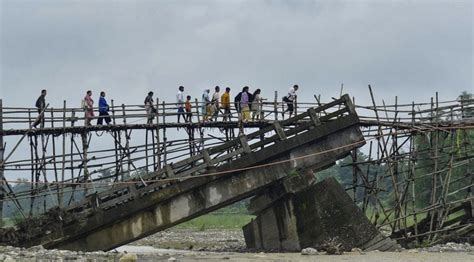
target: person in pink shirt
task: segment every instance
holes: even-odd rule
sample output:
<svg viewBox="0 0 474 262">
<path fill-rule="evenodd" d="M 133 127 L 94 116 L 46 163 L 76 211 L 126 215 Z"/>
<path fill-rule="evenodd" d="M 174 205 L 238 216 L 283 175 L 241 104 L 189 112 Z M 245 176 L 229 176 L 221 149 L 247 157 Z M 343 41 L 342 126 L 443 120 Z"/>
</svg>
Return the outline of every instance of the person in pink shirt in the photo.
<svg viewBox="0 0 474 262">
<path fill-rule="evenodd" d="M 84 96 L 84 101 L 85 119 L 85 125 L 88 126 L 89 126 L 91 121 L 94 116 L 93 106 L 92 91 L 90 90 L 88 90 L 85 97 Z"/>
</svg>

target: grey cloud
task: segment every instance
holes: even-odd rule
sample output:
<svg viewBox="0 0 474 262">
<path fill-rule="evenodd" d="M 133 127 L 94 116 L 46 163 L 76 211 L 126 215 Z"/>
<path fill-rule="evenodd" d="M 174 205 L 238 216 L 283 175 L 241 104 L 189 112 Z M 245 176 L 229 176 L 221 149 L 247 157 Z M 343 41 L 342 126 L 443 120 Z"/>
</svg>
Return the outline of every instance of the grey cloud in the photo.
<svg viewBox="0 0 474 262">
<path fill-rule="evenodd" d="M 274 89 L 284 93 L 290 85 L 296 82 L 302 86 L 301 92 L 306 98 L 317 92 L 327 98 L 338 95 L 340 83 L 345 83 L 346 90 L 356 96 L 364 95 L 359 101 L 367 101 L 366 84 L 373 84 L 379 97 L 390 99 L 397 95 L 403 100 L 426 100 L 437 91 L 448 100 L 454 98 L 463 90 L 473 90 L 472 35 L 472 3 L 468 1 L 236 1 L 39 1 L 31 2 L 2 0 L 1 51 L 2 97 L 8 106 L 32 103 L 41 87 L 50 90 L 49 98 L 56 107 L 65 99 L 77 104 L 86 89 L 107 90 L 110 97 L 125 103 L 141 103 L 146 92 L 153 89 L 164 100 L 173 100 L 175 90 L 178 85 L 184 85 L 193 97 L 199 96 L 204 88 L 216 85 L 230 85 L 235 90 L 244 85 L 263 89 L 266 96 L 272 97 Z"/>
</svg>

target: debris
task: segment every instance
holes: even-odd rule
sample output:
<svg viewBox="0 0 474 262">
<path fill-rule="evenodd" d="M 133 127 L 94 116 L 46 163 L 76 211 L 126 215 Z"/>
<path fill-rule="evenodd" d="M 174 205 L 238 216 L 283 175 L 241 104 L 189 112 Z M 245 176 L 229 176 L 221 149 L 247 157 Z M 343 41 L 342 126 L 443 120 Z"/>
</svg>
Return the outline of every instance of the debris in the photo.
<svg viewBox="0 0 474 262">
<path fill-rule="evenodd" d="M 359 248 L 353 248 L 352 247 L 351 252 L 362 254 L 363 254 L 363 255 L 367 253 L 363 252 L 363 250 Z"/>
<path fill-rule="evenodd" d="M 342 243 L 337 240 L 337 238 L 330 238 L 329 240 L 325 241 L 325 242 L 322 247 L 326 252 L 326 254 L 331 255 L 342 255 L 344 252 L 342 247 Z"/>
<path fill-rule="evenodd" d="M 121 256 L 119 261 L 122 262 L 134 262 L 138 260 L 136 259 L 138 259 L 136 254 L 132 253 L 127 253 L 122 256 Z"/>
<path fill-rule="evenodd" d="M 319 253 L 317 249 L 312 248 L 308 247 L 310 248 L 305 248 L 301 250 L 301 255 L 319 255 Z"/>
</svg>

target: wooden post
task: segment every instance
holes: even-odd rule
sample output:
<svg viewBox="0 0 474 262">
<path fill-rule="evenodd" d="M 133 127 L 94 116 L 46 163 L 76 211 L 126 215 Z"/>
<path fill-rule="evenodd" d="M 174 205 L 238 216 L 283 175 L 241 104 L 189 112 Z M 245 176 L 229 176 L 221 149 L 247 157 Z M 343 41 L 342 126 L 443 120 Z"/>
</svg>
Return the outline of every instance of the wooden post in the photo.
<svg viewBox="0 0 474 262">
<path fill-rule="evenodd" d="M 125 147 L 125 153 L 127 156 L 127 172 L 128 176 L 127 179 L 130 179 L 131 175 L 131 163 L 132 165 L 131 159 L 129 143 L 130 145 L 130 137 L 132 130 L 131 128 L 129 133 L 128 131 L 127 133 L 127 128 L 124 133 L 125 133 L 126 142 Z"/>
<path fill-rule="evenodd" d="M 148 135 L 149 131 L 151 131 L 152 132 L 152 136 L 153 138 L 153 130 L 149 130 L 146 127 L 145 132 L 145 174 L 148 175 L 149 162 L 148 149 Z M 154 149 L 154 144 L 152 144 L 152 148 Z M 152 154 L 152 156 L 154 160 L 154 156 Z"/>
<path fill-rule="evenodd" d="M 278 93 L 279 92 L 275 91 L 274 102 L 274 120 L 277 121 L 278 119 Z"/>
<path fill-rule="evenodd" d="M 431 132 L 431 146 L 433 162 L 434 168 L 432 178 L 432 185 L 430 199 L 430 205 L 434 205 L 436 201 L 437 190 L 437 186 L 438 154 L 438 147 L 437 149 L 438 141 L 438 132 L 435 128 L 435 130 Z M 434 104 L 433 97 L 431 97 L 431 124 L 433 127 L 433 119 L 437 123 L 438 114 L 437 116 L 438 109 L 437 104 L 435 109 Z M 436 230 L 433 227 L 434 223 L 434 219 L 436 212 L 436 210 L 429 212 L 430 219 L 429 232 Z M 431 239 L 431 234 L 428 238 Z M 437 127 L 436 123 L 434 126 Z"/>
<path fill-rule="evenodd" d="M 112 121 L 113 125 L 116 125 L 115 112 L 114 101 L 115 100 L 111 99 L 112 115 Z"/>
<path fill-rule="evenodd" d="M 285 105 L 287 103 L 283 102 L 281 103 L 282 111 L 282 119 L 284 119 Z"/>
<path fill-rule="evenodd" d="M 157 169 L 161 169 L 162 165 L 161 164 L 161 158 L 160 139 L 160 130 L 159 126 L 160 124 L 158 112 L 159 112 L 159 100 L 157 97 L 156 106 L 156 146 L 157 164 L 155 170 Z M 154 140 L 155 139 L 151 140 L 154 141 Z M 155 150 L 154 151 L 155 153 Z"/>
<path fill-rule="evenodd" d="M 33 137 L 34 139 L 34 148 L 33 146 L 34 154 L 34 182 L 35 194 L 37 193 L 39 178 L 40 171 L 39 170 L 39 163 L 40 163 L 38 151 L 38 141 L 36 133 Z M 38 204 L 38 209 L 40 208 Z M 33 215 L 33 213 L 30 214 Z M 39 205 L 39 202 L 38 203 Z"/>
<path fill-rule="evenodd" d="M 30 155 L 31 173 L 31 177 L 30 192 L 31 190 L 30 199 L 30 204 L 29 217 L 32 217 L 33 215 L 34 198 L 35 176 L 34 156 L 33 149 L 33 136 L 30 136 Z M 31 114 L 29 111 L 29 118 L 31 122 Z"/>
<path fill-rule="evenodd" d="M 32 123 L 31 110 L 32 109 L 28 109 L 28 125 L 31 130 Z"/>
<path fill-rule="evenodd" d="M 364 188 L 364 194 L 363 201 L 362 210 L 365 214 L 369 199 L 368 194 L 368 193 L 372 191 L 369 191 L 369 188 L 365 187 Z M 367 181 L 367 185 L 370 185 L 370 168 L 371 164 L 368 164 L 367 166 L 365 178 L 365 181 Z M 372 153 L 372 149 L 373 141 L 370 141 L 369 149 L 368 160 L 371 161 Z M 364 176 L 364 174 L 360 173 Z"/>
<path fill-rule="evenodd" d="M 165 113 L 166 115 L 165 108 L 165 101 L 163 101 L 162 104 L 162 111 L 163 127 L 164 125 L 163 132 L 163 155 L 164 153 L 163 161 L 163 165 L 164 167 L 167 163 L 167 145 L 166 128 L 166 118 Z"/>
<path fill-rule="evenodd" d="M 297 96 L 296 96 L 294 100 L 294 115 L 292 116 L 296 116 L 298 113 L 297 114 L 298 109 Z"/>
<path fill-rule="evenodd" d="M 416 134 L 411 134 L 410 138 L 409 163 L 409 178 L 410 176 L 412 180 L 411 187 L 412 200 L 411 202 L 413 218 L 414 223 L 413 228 L 414 226 L 415 235 L 418 235 L 418 224 L 416 210 L 416 175 L 415 170 L 416 160 L 414 156 L 416 156 L 415 149 L 415 139 L 414 135 Z M 412 127 L 414 127 L 415 123 L 415 104 L 413 100 L 412 105 L 412 110 L 411 108 L 412 114 Z M 419 239 L 417 236 L 416 240 L 418 243 Z"/>
<path fill-rule="evenodd" d="M 126 117 L 125 106 L 126 105 L 122 104 L 122 109 L 123 123 L 124 125 L 128 124 L 126 122 Z M 126 131 L 125 132 L 126 134 Z"/>
<path fill-rule="evenodd" d="M 4 162 L 3 164 L 4 158 L 4 146 L 3 135 L 4 134 L 0 135 L 0 163 L 3 163 L 0 167 L 0 222 L 3 222 L 3 206 L 5 197 L 5 193 L 4 186 L 5 188 L 4 167 Z M 3 131 L 3 103 L 1 98 L 0 101 L 0 131 Z"/>
<path fill-rule="evenodd" d="M 57 183 L 59 182 L 57 167 L 56 154 L 56 146 L 55 139 L 54 135 L 51 136 L 52 144 L 52 149 L 53 163 L 53 167 L 56 184 Z M 54 110 L 55 109 L 51 108 L 51 128 L 55 129 L 54 128 Z M 57 190 L 58 205 L 59 207 L 61 202 L 60 193 L 60 187 L 58 183 Z M 46 164 L 44 163 L 43 163 L 44 165 Z"/>
<path fill-rule="evenodd" d="M 62 135 L 62 158 L 61 177 L 61 181 L 63 184 L 65 177 L 65 173 L 66 153 L 66 136 L 64 132 Z M 62 123 L 63 129 L 65 128 L 66 124 L 66 100 L 64 100 L 63 103 L 63 116 Z M 59 203 L 59 207 L 61 208 L 63 204 L 63 195 L 64 187 L 62 184 L 58 187 L 62 188 L 60 190 L 59 199 L 60 199 Z"/>
<path fill-rule="evenodd" d="M 74 181 L 75 176 L 74 175 L 74 142 L 74 136 L 75 135 L 71 134 L 70 143 L 70 167 L 71 181 Z M 71 195 L 70 199 L 68 203 L 74 200 L 74 194 L 71 194 Z M 74 115 L 74 109 L 72 112 L 72 115 Z M 72 121 L 72 125 L 74 125 L 74 121 Z"/>
<path fill-rule="evenodd" d="M 382 153 L 382 157 L 385 155 L 387 158 L 388 170 L 392 179 L 392 183 L 394 186 L 394 194 L 396 206 L 395 209 L 399 208 L 400 207 L 400 203 L 399 201 L 400 199 L 398 191 L 396 187 L 395 188 L 396 184 L 393 173 L 391 161 L 389 159 L 387 149 L 387 143 L 386 143 L 384 138 L 384 134 L 380 125 L 378 126 L 377 135 L 377 140 L 378 148 Z M 375 115 L 378 122 L 380 121 L 380 120 L 375 100 L 371 86 L 372 85 L 368 85 L 369 90 Z M 385 218 L 387 219 L 390 217 L 386 213 L 384 208 L 382 206 L 381 210 L 384 214 Z M 392 229 L 393 233 L 395 229 L 395 225 L 390 225 Z M 378 153 L 378 158 L 380 158 L 379 154 Z M 383 143 L 383 147 L 382 149 L 382 145 Z"/>
<path fill-rule="evenodd" d="M 200 121 L 199 107 L 199 103 L 197 98 L 195 100 L 196 110 L 197 122 L 200 123 L 201 119 Z"/>
<path fill-rule="evenodd" d="M 358 176 L 357 170 L 358 172 L 357 166 L 354 164 L 352 166 L 353 179 L 352 184 L 353 182 L 353 199 L 354 203 L 357 203 L 357 189 L 358 179 L 357 174 Z M 357 163 L 357 148 L 351 152 L 352 159 L 352 163 Z"/>
<path fill-rule="evenodd" d="M 155 130 L 153 129 L 151 129 L 151 134 L 152 152 L 152 158 L 153 166 L 152 171 L 156 171 L 159 167 L 157 166 L 159 165 L 156 160 L 157 160 L 159 154 L 159 150 L 155 149 L 157 148 L 157 146 L 155 142 Z M 159 135 L 159 132 L 158 130 L 156 137 L 160 136 Z M 158 147 L 159 149 L 159 144 Z M 146 169 L 148 170 L 148 168 Z M 148 173 L 148 171 L 146 172 Z"/>
<path fill-rule="evenodd" d="M 71 115 L 71 126 L 72 128 L 75 124 L 76 119 L 75 118 L 75 111 L 73 107 Z"/>
<path fill-rule="evenodd" d="M 398 141 L 397 132 L 396 128 L 393 128 L 392 136 L 392 141 L 391 146 L 392 150 L 391 154 L 394 159 L 393 163 L 394 177 L 395 184 L 393 185 L 394 189 L 398 191 L 399 183 L 399 162 L 398 158 L 399 154 L 398 147 Z M 402 203 L 400 203 L 400 209 L 395 212 L 396 217 L 399 217 L 402 213 L 405 218 L 403 221 L 404 223 L 404 228 L 406 228 L 407 222 L 407 217 L 403 212 Z M 397 122 L 398 108 L 398 96 L 395 96 L 395 110 L 393 122 Z M 401 197 L 398 201 L 403 202 L 404 202 L 404 198 L 405 194 L 403 193 Z M 388 117 L 386 121 L 389 121 Z M 400 224 L 401 226 L 401 222 L 399 220 Z M 386 106 L 385 109 L 386 111 Z"/>
<path fill-rule="evenodd" d="M 83 149 L 82 158 L 82 165 L 84 176 L 84 183 L 87 183 L 87 182 L 89 178 L 89 173 L 87 165 L 88 165 L 88 140 L 87 138 L 88 136 L 86 131 L 85 131 L 81 133 L 82 145 L 82 151 Z M 84 186 L 85 190 L 84 191 L 84 196 L 87 195 L 88 187 L 88 185 L 86 184 Z"/>
<path fill-rule="evenodd" d="M 45 135 L 46 134 L 41 134 L 41 147 L 42 151 L 41 160 L 39 166 L 41 169 L 41 173 L 39 169 L 37 169 L 37 182 L 39 182 L 40 176 L 40 174 L 43 173 L 44 175 L 44 182 L 47 182 L 47 179 L 45 173 L 46 167 L 46 161 L 45 156 L 46 152 Z M 46 204 L 47 197 L 45 195 L 43 198 L 43 209 L 46 214 L 47 209 Z M 42 127 L 43 129 L 46 123 L 45 118 L 46 120 L 46 113 L 47 112 L 43 111 L 43 122 Z"/>
<path fill-rule="evenodd" d="M 117 142 L 119 141 L 120 131 L 118 131 L 114 130 L 112 134 L 114 141 L 114 145 L 115 165 L 115 181 L 118 181 L 119 171 L 120 173 L 119 158 L 119 154 Z M 115 127 L 116 123 L 115 108 L 113 99 L 111 99 L 112 120 L 112 123 Z"/>
</svg>

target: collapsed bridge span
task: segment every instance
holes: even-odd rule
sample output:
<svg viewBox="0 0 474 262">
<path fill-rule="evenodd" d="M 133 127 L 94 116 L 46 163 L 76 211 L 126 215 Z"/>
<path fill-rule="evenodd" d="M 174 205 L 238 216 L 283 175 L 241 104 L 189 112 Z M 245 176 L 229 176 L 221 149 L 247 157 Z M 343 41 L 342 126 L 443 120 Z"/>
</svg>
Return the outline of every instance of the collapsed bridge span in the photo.
<svg viewBox="0 0 474 262">
<path fill-rule="evenodd" d="M 358 126 L 359 120 L 349 97 L 345 95 L 340 99 L 318 108 L 312 108 L 290 119 L 275 122 L 269 126 L 217 146 L 206 149 L 192 157 L 168 164 L 162 168 L 139 179 L 131 180 L 120 183 L 110 189 L 94 194 L 49 217 L 50 221 L 44 221 L 42 228 L 30 228 L 26 223 L 18 229 L 17 245 L 28 246 L 41 244 L 49 248 L 89 251 L 96 250 L 108 250 L 152 234 L 256 194 L 262 190 L 292 173 L 323 168 L 332 164 L 337 160 L 349 154 L 351 150 L 363 145 L 365 140 Z M 333 113 L 321 116 L 321 112 L 332 107 L 338 107 Z M 253 140 L 260 137 L 264 139 Z"/>
</svg>

